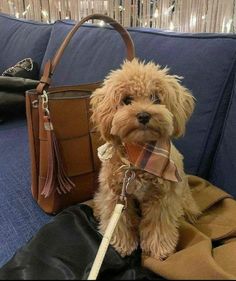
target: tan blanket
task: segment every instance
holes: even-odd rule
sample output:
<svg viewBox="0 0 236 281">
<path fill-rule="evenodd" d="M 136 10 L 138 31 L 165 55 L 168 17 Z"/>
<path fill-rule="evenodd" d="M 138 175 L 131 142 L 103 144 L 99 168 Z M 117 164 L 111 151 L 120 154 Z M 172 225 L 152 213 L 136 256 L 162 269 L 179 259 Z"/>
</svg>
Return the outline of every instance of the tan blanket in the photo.
<svg viewBox="0 0 236 281">
<path fill-rule="evenodd" d="M 236 280 L 236 202 L 231 196 L 203 179 L 193 176 L 189 176 L 189 183 L 193 190 L 194 197 L 203 213 L 203 214 L 194 226 L 186 222 L 182 222 L 180 229 L 180 238 L 176 253 L 164 261 L 156 260 L 150 257 L 143 256 L 142 262 L 144 266 L 156 273 L 168 279 L 181 280 Z"/>
</svg>

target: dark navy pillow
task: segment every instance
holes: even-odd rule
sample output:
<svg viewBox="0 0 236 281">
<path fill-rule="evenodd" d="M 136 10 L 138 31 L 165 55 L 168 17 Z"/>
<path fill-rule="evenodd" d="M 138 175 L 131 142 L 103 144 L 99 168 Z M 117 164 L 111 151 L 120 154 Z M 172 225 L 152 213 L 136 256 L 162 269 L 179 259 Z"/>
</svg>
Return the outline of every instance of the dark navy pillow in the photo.
<svg viewBox="0 0 236 281">
<path fill-rule="evenodd" d="M 37 23 L 36 22 L 19 20 L 5 15 L 0 13 L 0 76 L 3 71 L 10 67 L 14 65 L 19 61 L 25 58 L 30 58 L 34 60 L 40 67 L 42 62 L 44 55 L 48 42 L 50 36 L 52 25 Z"/>
<path fill-rule="evenodd" d="M 149 61 L 151 60 L 163 66 L 169 66 L 171 74 L 176 74 L 184 77 L 183 84 L 191 90 L 196 100 L 196 107 L 193 115 L 187 126 L 187 131 L 185 137 L 176 141 L 176 145 L 184 155 L 186 171 L 203 177 L 208 178 L 209 172 L 216 148 L 221 132 L 228 105 L 232 92 L 232 67 L 235 58 L 236 42 L 236 35 L 214 34 L 186 34 L 165 32 L 153 29 L 138 29 L 130 28 L 130 32 L 135 44 L 137 56 L 143 60 Z M 54 77 L 54 85 L 64 85 L 75 84 L 98 81 L 103 79 L 110 69 L 117 69 L 125 56 L 125 49 L 118 33 L 108 28 L 98 28 L 95 26 L 85 25 L 78 32 L 66 51 L 58 67 Z M 63 22 L 59 21 L 54 25 L 44 59 L 44 63 L 52 57 L 66 35 L 73 26 L 73 23 Z"/>
</svg>

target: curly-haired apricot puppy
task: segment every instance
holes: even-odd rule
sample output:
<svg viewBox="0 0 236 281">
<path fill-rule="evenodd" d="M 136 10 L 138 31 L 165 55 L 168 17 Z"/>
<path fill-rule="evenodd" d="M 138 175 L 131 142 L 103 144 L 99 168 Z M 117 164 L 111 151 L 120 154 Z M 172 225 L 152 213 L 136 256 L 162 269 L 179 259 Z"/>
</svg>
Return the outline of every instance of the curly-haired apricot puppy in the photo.
<svg viewBox="0 0 236 281">
<path fill-rule="evenodd" d="M 194 100 L 190 92 L 179 83 L 179 77 L 168 74 L 168 69 L 163 69 L 153 63 L 142 63 L 136 59 L 131 62 L 127 61 L 122 65 L 121 69 L 111 72 L 105 80 L 103 86 L 94 92 L 91 99 L 92 111 L 92 119 L 105 142 L 109 144 L 103 161 L 99 179 L 100 183 L 99 189 L 94 198 L 94 213 L 100 223 L 99 230 L 103 235 L 108 224 L 121 192 L 125 169 L 119 168 L 125 164 L 122 160 L 126 155 L 123 143 L 136 143 L 143 144 L 161 139 L 170 139 L 184 135 L 186 123 L 194 108 Z M 122 256 L 130 255 L 140 245 L 144 254 L 149 255 L 157 259 L 164 259 L 175 251 L 178 240 L 178 228 L 181 218 L 185 216 L 192 221 L 199 215 L 198 208 L 193 200 L 183 166 L 183 157 L 175 147 L 171 145 L 170 156 L 175 165 L 182 180 L 178 182 L 169 181 L 142 170 L 136 171 L 136 177 L 128 189 L 128 207 L 123 213 L 116 229 L 111 243 Z"/>
</svg>

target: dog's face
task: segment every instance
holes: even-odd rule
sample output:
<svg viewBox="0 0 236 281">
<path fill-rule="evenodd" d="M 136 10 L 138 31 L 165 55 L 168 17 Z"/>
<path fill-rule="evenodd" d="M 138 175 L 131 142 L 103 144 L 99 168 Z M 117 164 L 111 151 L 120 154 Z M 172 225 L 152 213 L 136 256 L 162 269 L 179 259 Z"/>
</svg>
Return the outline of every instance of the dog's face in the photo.
<svg viewBox="0 0 236 281">
<path fill-rule="evenodd" d="M 93 114 L 92 115 L 92 120 L 100 132 L 102 137 L 106 141 L 111 141 L 117 138 L 125 142 L 139 142 L 144 143 L 150 141 L 154 141 L 164 137 L 177 137 L 184 134 L 186 122 L 193 111 L 194 103 L 194 99 L 187 89 L 180 85 L 179 81 L 179 77 L 169 75 L 167 69 L 162 69 L 153 63 L 144 64 L 135 59 L 131 62 L 125 62 L 121 69 L 112 72 L 104 82 L 103 87 L 98 89 L 93 93 L 91 101 Z"/>
</svg>

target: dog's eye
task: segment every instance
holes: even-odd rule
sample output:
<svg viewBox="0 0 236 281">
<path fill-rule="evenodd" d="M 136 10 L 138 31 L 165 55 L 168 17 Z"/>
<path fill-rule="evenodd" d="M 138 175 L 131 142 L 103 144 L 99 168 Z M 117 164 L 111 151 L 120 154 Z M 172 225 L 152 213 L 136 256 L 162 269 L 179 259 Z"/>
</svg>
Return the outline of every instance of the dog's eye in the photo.
<svg viewBox="0 0 236 281">
<path fill-rule="evenodd" d="M 128 105 L 130 105 L 132 103 L 133 99 L 131 96 L 127 96 L 122 100 L 123 104 Z"/>
<path fill-rule="evenodd" d="M 161 101 L 158 95 L 154 94 L 152 94 L 150 98 L 151 98 L 151 101 L 155 104 L 160 104 L 161 102 Z"/>
</svg>

